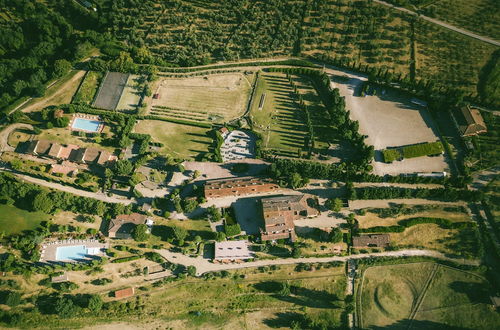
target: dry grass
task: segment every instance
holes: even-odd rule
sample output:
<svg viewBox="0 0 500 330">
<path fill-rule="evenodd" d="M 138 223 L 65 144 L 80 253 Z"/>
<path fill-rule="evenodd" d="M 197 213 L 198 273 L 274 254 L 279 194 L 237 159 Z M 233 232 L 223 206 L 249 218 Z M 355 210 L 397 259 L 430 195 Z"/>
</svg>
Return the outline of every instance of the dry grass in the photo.
<svg viewBox="0 0 500 330">
<path fill-rule="evenodd" d="M 164 146 L 160 149 L 160 153 L 167 153 L 172 155 L 175 157 L 180 157 L 186 159 L 193 159 L 200 154 L 208 151 L 208 147 L 212 143 L 212 139 L 207 134 L 209 129 L 161 121 L 147 120 L 142 120 L 137 122 L 134 129 L 135 132 L 140 133 L 150 134 L 153 141 L 163 143 Z"/>
<path fill-rule="evenodd" d="M 150 99 L 149 113 L 161 116 L 187 120 L 223 122 L 239 117 L 245 112 L 253 78 L 253 75 L 245 75 L 241 73 L 228 73 L 226 74 L 213 74 L 201 77 L 175 78 L 163 78 L 152 93 L 160 93 L 160 99 Z M 162 109 L 157 107 L 166 107 L 169 109 Z"/>
</svg>

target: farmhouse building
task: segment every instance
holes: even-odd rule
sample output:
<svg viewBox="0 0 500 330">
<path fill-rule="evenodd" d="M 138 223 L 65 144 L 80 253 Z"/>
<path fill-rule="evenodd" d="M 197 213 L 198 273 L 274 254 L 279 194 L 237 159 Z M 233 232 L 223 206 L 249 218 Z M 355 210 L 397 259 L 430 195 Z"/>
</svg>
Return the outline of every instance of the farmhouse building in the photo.
<svg viewBox="0 0 500 330">
<path fill-rule="evenodd" d="M 64 164 L 51 164 L 50 171 L 48 171 L 52 174 L 62 174 L 66 175 L 73 176 L 78 173 L 78 168 L 76 167 L 65 164 L 64 163 L 68 162 L 64 162 L 62 163 Z"/>
<path fill-rule="evenodd" d="M 314 217 L 320 214 L 317 208 L 318 202 L 314 196 L 305 194 L 306 195 L 297 195 L 262 198 L 261 203 L 262 208 L 263 226 L 260 230 L 261 234 L 261 238 L 263 241 L 289 238 L 295 240 L 295 231 L 294 220 L 302 218 Z"/>
<path fill-rule="evenodd" d="M 389 246 L 390 240 L 390 235 L 388 234 L 371 234 L 367 235 L 363 235 L 355 237 L 353 237 L 353 247 L 357 248 L 370 247 L 385 247 Z"/>
<path fill-rule="evenodd" d="M 267 178 L 245 177 L 234 178 L 210 180 L 205 183 L 204 189 L 205 197 L 208 198 L 213 198 L 233 196 L 243 196 L 253 194 L 273 192 L 277 191 L 281 188 L 271 179 Z"/>
<path fill-rule="evenodd" d="M 108 165 L 112 161 L 116 160 L 116 156 L 105 150 L 101 150 L 94 148 L 84 148 L 74 145 L 69 145 L 65 146 L 57 143 L 46 140 L 33 140 L 28 143 L 26 148 L 25 153 L 41 157 L 47 157 L 60 160 L 69 160 L 73 162 L 84 164 L 93 164 L 95 163 L 104 166 Z"/>
<path fill-rule="evenodd" d="M 147 216 L 137 213 L 132 213 L 130 214 L 126 214 L 120 215 L 110 221 L 108 229 L 108 235 L 110 238 L 127 239 L 131 238 L 131 234 L 136 225 L 145 224 L 147 220 Z"/>
<path fill-rule="evenodd" d="M 468 105 L 463 107 L 458 111 L 455 111 L 454 118 L 455 124 L 461 135 L 464 137 L 472 136 L 487 132 L 487 128 L 479 110 L 472 108 Z"/>
<path fill-rule="evenodd" d="M 248 246 L 248 242 L 245 240 L 241 240 L 237 241 L 231 241 L 215 242 L 214 261 L 221 262 L 237 262 L 239 261 L 253 258 L 253 253 L 249 250 Z"/>
</svg>

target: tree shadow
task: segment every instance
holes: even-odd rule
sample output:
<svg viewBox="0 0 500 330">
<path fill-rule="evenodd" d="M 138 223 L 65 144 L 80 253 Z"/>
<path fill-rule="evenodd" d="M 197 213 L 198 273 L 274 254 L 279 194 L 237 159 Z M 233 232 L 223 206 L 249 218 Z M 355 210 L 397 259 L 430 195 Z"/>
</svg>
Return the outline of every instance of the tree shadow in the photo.
<svg viewBox="0 0 500 330">
<path fill-rule="evenodd" d="M 458 293 L 466 294 L 468 298 L 472 304 L 483 303 L 490 303 L 489 296 L 489 292 L 488 287 L 483 284 L 479 283 L 475 283 L 458 281 L 455 281 L 451 283 L 450 282 L 449 287 Z"/>
<path fill-rule="evenodd" d="M 292 322 L 302 323 L 303 321 L 303 315 L 299 313 L 291 312 L 285 312 L 283 313 L 278 313 L 274 314 L 275 318 L 271 319 L 264 319 L 263 322 L 266 325 L 272 328 L 291 328 L 292 324 Z"/>
<path fill-rule="evenodd" d="M 404 319 L 392 324 L 384 326 L 372 326 L 367 329 L 374 330 L 396 330 L 409 329 L 411 325 L 411 329 L 423 329 L 427 330 L 431 329 L 442 330 L 466 330 L 467 328 L 446 325 L 444 324 L 431 321 L 423 320 L 414 320 Z"/>
</svg>

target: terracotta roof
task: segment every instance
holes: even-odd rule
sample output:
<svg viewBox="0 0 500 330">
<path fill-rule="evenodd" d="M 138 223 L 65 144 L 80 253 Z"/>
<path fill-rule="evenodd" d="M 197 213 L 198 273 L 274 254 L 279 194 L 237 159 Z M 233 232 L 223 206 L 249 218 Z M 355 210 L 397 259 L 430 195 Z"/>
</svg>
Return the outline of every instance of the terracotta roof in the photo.
<svg viewBox="0 0 500 330">
<path fill-rule="evenodd" d="M 48 152 L 48 156 L 55 158 L 58 158 L 59 155 L 62 148 L 63 148 L 62 145 L 61 145 L 57 143 L 53 143 Z"/>
<path fill-rule="evenodd" d="M 79 148 L 80 148 L 79 146 L 70 144 L 71 145 L 63 146 L 61 149 L 59 153 L 59 158 L 64 159 L 69 159 L 71 156 L 71 152 L 76 153 Z"/>
<path fill-rule="evenodd" d="M 486 132 L 487 128 L 479 110 L 478 109 L 470 108 L 470 106 L 460 108 L 460 112 L 462 115 L 465 122 L 460 124 L 459 127 L 460 131 L 463 136 L 467 136 L 474 135 Z"/>
<path fill-rule="evenodd" d="M 306 217 L 318 215 L 319 211 L 308 205 L 308 199 L 312 197 L 309 195 L 292 195 L 288 196 L 283 196 L 264 198 L 261 199 L 264 219 L 266 226 L 287 222 L 287 217 L 291 218 L 291 221 L 302 217 Z"/>
<path fill-rule="evenodd" d="M 111 153 L 105 150 L 101 151 L 98 160 L 97 158 L 97 163 L 101 165 L 105 165 L 110 159 Z"/>
<path fill-rule="evenodd" d="M 130 214 L 126 214 L 120 215 L 110 221 L 108 231 L 108 235 L 110 236 L 114 236 L 124 225 L 129 224 L 137 225 L 140 224 L 144 224 L 147 218 L 147 216 L 142 214 L 136 213 L 132 213 Z"/>
<path fill-rule="evenodd" d="M 355 237 L 353 237 L 353 247 L 385 247 L 389 245 L 390 241 L 390 235 L 388 234 L 371 234 L 367 235 L 363 235 Z"/>
<path fill-rule="evenodd" d="M 83 160 L 85 163 L 92 163 L 96 162 L 99 157 L 100 153 L 100 150 L 93 148 L 86 148 L 84 155 Z"/>
<path fill-rule="evenodd" d="M 52 144 L 50 141 L 46 140 L 38 140 L 34 152 L 38 154 L 46 154 L 49 150 Z"/>
<path fill-rule="evenodd" d="M 58 173 L 67 174 L 78 171 L 78 168 L 70 166 L 55 164 L 51 164 L 51 167 L 50 172 L 53 173 Z"/>
<path fill-rule="evenodd" d="M 124 298 L 129 297 L 134 295 L 135 291 L 133 287 L 132 287 L 124 289 L 115 291 L 114 294 L 115 298 Z"/>
</svg>

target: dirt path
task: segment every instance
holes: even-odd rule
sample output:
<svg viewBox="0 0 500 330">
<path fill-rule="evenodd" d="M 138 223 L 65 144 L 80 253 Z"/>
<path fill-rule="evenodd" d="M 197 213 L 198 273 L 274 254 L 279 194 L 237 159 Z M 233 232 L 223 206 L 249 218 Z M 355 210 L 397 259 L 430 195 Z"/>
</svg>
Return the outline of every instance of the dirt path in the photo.
<svg viewBox="0 0 500 330">
<path fill-rule="evenodd" d="M 293 258 L 266 260 L 260 260 L 238 264 L 217 264 L 213 263 L 208 260 L 201 257 L 194 258 L 178 253 L 171 252 L 168 250 L 164 249 L 158 251 L 164 258 L 170 262 L 184 265 L 185 266 L 195 266 L 197 270 L 197 275 L 201 275 L 206 272 L 245 268 L 275 265 L 281 265 L 301 263 L 322 263 L 336 261 L 340 261 L 345 262 L 352 259 L 360 259 L 370 257 L 386 257 L 427 256 L 443 260 L 452 261 L 458 263 L 472 265 L 479 265 L 479 260 L 474 260 L 456 259 L 447 257 L 442 253 L 431 250 L 422 250 L 412 249 L 374 253 L 361 254 L 341 257 L 341 256 L 318 258 Z"/>
<path fill-rule="evenodd" d="M 22 128 L 33 129 L 32 125 L 20 123 L 16 123 L 9 126 L 2 131 L 0 131 L 0 152 L 5 151 L 14 151 L 14 148 L 8 145 L 8 137 L 10 133 L 17 129 Z"/>
<path fill-rule="evenodd" d="M 423 15 L 417 13 L 408 9 L 396 6 L 380 0 L 374 0 L 376 3 L 387 6 L 392 8 L 418 17 L 422 19 L 430 22 L 445 28 L 464 35 L 496 46 L 500 46 L 500 42 L 490 38 L 476 34 L 472 32 L 466 30 L 452 25 L 436 19 Z"/>
<path fill-rule="evenodd" d="M 121 203 L 126 205 L 137 202 L 134 199 L 125 199 L 119 198 L 112 196 L 108 196 L 104 193 L 92 192 L 79 189 L 57 183 L 51 182 L 29 176 L 21 174 L 15 173 L 5 168 L 0 168 L 0 171 L 5 171 L 13 174 L 19 178 L 25 181 L 49 188 L 71 193 L 75 195 L 91 198 L 99 200 L 110 203 Z"/>
<path fill-rule="evenodd" d="M 78 87 L 72 86 L 77 81 L 83 78 L 86 72 L 87 71 L 77 71 L 72 78 L 67 81 L 60 86 L 58 88 L 54 93 L 46 97 L 39 98 L 39 100 L 25 107 L 18 107 L 24 112 L 29 112 L 39 110 L 44 108 L 50 105 L 55 105 L 51 101 L 60 97 L 67 93 L 69 89 L 73 88 L 75 91 L 71 94 L 72 96 Z M 57 102 L 58 105 L 61 102 Z M 17 108 L 13 110 L 14 112 Z M 50 87 L 46 88 L 49 89 Z"/>
</svg>

